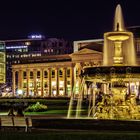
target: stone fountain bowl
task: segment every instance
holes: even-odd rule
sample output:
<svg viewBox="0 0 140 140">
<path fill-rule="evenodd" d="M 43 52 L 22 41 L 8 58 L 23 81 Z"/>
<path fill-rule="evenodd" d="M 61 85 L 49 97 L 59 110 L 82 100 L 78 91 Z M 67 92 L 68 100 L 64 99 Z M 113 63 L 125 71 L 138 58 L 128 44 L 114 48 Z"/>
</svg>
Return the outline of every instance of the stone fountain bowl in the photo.
<svg viewBox="0 0 140 140">
<path fill-rule="evenodd" d="M 99 67 L 86 67 L 85 66 L 84 71 L 81 75 L 81 76 L 85 76 L 86 78 L 86 76 L 91 77 L 89 76 L 94 77 L 96 78 L 97 75 L 105 76 L 106 75 L 110 76 L 115 75 L 132 75 L 130 76 L 137 74 L 135 75 L 140 76 L 140 66 L 101 66 Z"/>
<path fill-rule="evenodd" d="M 108 33 L 108 34 L 107 38 L 112 41 L 118 41 L 116 40 L 122 41 L 127 40 L 129 37 L 129 33 L 127 32 L 112 32 Z"/>
</svg>

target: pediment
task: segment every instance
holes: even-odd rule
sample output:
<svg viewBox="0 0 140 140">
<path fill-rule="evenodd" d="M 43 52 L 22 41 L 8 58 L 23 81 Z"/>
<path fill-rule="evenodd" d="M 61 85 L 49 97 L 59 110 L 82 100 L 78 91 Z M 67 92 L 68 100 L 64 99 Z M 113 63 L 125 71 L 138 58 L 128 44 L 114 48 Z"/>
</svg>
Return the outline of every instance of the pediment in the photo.
<svg viewBox="0 0 140 140">
<path fill-rule="evenodd" d="M 85 48 L 81 50 L 73 53 L 69 56 L 82 55 L 95 54 L 102 54 L 102 52 L 97 51 Z"/>
</svg>

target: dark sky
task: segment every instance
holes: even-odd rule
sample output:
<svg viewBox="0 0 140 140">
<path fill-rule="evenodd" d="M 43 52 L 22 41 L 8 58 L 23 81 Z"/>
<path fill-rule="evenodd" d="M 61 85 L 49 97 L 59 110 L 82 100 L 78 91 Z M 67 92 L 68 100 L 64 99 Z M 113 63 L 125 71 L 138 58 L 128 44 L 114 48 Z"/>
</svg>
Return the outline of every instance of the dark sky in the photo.
<svg viewBox="0 0 140 140">
<path fill-rule="evenodd" d="M 119 3 L 121 4 L 126 26 L 140 25 L 140 0 L 80 0 L 23 0 L 4 0 L 0 2 L 0 40 L 7 39 L 16 39 L 25 38 L 31 34 L 37 33 L 43 34 L 48 37 L 52 37 L 63 38 L 71 40 L 90 39 L 98 38 L 102 38 L 104 32 L 112 30 L 114 14 L 116 5 Z"/>
</svg>

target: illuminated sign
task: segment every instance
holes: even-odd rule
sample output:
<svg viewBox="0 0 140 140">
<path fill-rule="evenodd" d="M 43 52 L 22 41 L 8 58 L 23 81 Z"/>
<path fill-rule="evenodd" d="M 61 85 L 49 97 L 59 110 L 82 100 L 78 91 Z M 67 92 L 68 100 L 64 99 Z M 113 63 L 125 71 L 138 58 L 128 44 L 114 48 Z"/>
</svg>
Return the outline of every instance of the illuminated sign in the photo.
<svg viewBox="0 0 140 140">
<path fill-rule="evenodd" d="M 6 46 L 6 49 L 12 49 L 23 48 L 27 48 L 27 46 Z"/>
<path fill-rule="evenodd" d="M 40 39 L 44 38 L 44 36 L 39 34 L 40 35 L 32 35 L 28 36 L 28 38 L 33 39 Z"/>
</svg>

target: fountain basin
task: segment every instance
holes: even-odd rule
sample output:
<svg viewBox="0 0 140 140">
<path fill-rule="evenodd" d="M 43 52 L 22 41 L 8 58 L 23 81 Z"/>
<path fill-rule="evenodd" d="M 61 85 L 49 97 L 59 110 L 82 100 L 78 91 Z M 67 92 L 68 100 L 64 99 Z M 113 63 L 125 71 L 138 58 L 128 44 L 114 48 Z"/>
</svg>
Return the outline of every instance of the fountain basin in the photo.
<svg viewBox="0 0 140 140">
<path fill-rule="evenodd" d="M 92 119 L 94 118 L 89 119 L 83 118 L 85 119 L 78 118 L 80 119 L 70 118 L 72 119 L 59 118 L 55 118 L 39 119 L 33 118 L 32 120 L 33 124 L 33 128 L 53 129 L 66 130 L 85 130 L 96 130 L 100 131 L 102 130 L 106 130 L 113 131 L 111 130 L 118 131 L 116 130 L 122 131 L 120 130 L 127 131 L 140 131 L 140 127 L 137 127 L 140 125 L 140 121 L 138 120 L 108 120 Z"/>
<path fill-rule="evenodd" d="M 125 32 L 112 32 L 108 33 L 108 34 L 107 38 L 112 41 L 118 41 L 116 40 L 120 41 L 123 41 L 128 39 L 129 37 L 129 33 Z"/>
<path fill-rule="evenodd" d="M 120 75 L 123 75 L 123 78 L 127 78 L 128 75 L 131 75 L 131 78 L 137 77 L 135 78 L 140 78 L 140 66 L 101 66 L 99 67 L 85 67 L 84 70 L 84 74 L 83 72 L 82 76 L 88 77 L 90 78 L 91 76 L 94 80 L 95 79 L 97 78 L 95 77 L 100 75 L 100 77 L 110 76 L 111 78 L 111 76 L 117 78 L 118 75 L 120 76 L 118 78 L 121 78 Z"/>
</svg>

